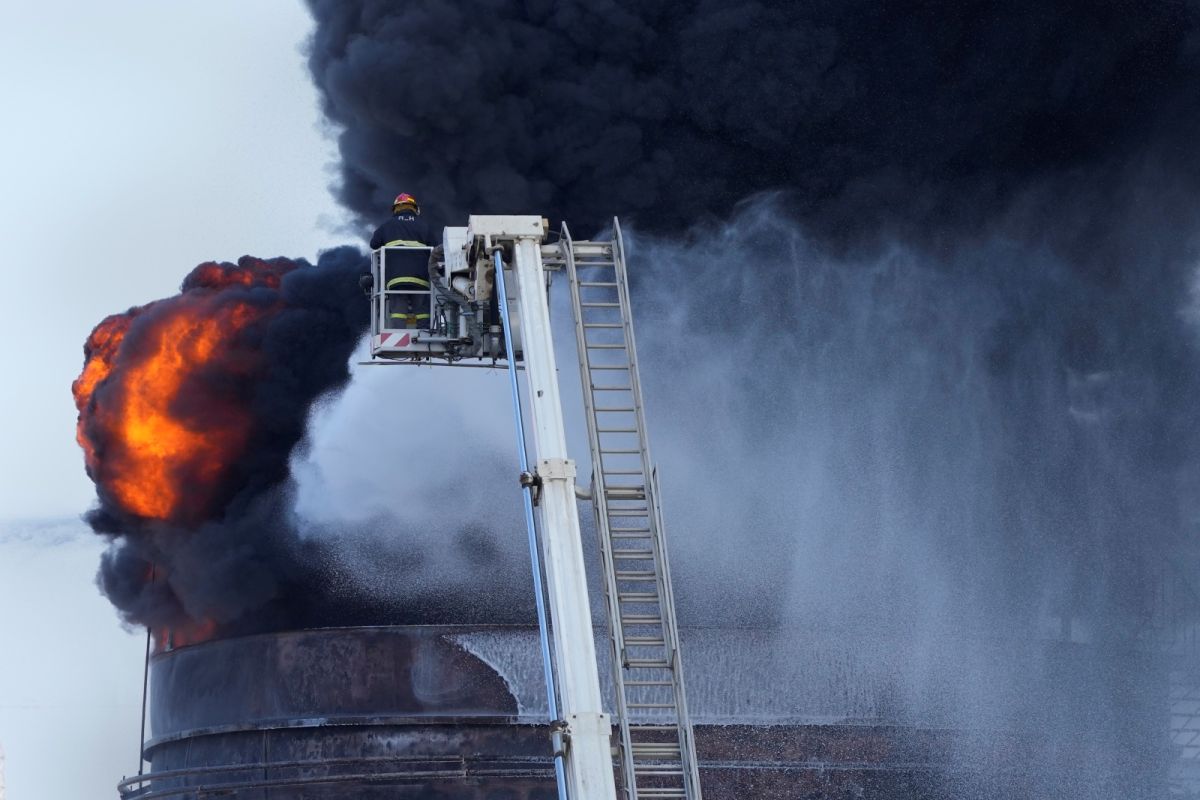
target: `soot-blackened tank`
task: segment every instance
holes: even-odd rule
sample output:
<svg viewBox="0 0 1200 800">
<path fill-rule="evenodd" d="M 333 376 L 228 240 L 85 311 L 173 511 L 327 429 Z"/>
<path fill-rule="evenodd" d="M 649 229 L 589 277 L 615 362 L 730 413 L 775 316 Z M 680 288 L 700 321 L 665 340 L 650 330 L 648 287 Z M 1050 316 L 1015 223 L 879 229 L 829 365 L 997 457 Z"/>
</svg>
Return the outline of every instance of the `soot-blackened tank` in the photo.
<svg viewBox="0 0 1200 800">
<path fill-rule="evenodd" d="M 125 800 L 228 798 L 239 800 L 417 800 L 551 800 L 556 797 L 536 630 L 528 627 L 447 625 L 317 629 L 216 640 L 157 654 L 151 659 L 150 738 L 145 748 L 151 771 L 120 785 Z M 1163 773 L 1151 751 L 1160 735 L 1158 716 L 1129 715 L 1122 741 L 1106 742 L 1100 765 L 1081 758 L 1097 747 L 1088 735 L 1094 713 L 1050 740 L 1023 732 L 949 725 L 951 707 L 942 718 L 906 719 L 893 714 L 896 675 L 918 670 L 936 690 L 921 706 L 935 712 L 938 698 L 961 698 L 972 679 L 948 659 L 942 667 L 925 653 L 906 654 L 896 641 L 846 645 L 764 630 L 683 628 L 682 645 L 690 664 L 689 693 L 705 800 L 844 800 L 998 800 L 1018 796 L 1120 797 L 1127 800 L 1162 797 Z M 1057 720 L 1092 708 L 1099 689 L 1111 692 L 1112 674 L 1125 676 L 1131 697 L 1162 692 L 1159 670 L 1136 654 L 1115 656 L 1080 647 L 1054 647 L 1043 654 L 1050 663 L 1072 664 L 1069 686 L 1049 689 L 1045 712 Z M 979 687 L 976 700 L 1008 706 L 1012 699 Z M 1078 664 L 1111 661 L 1090 683 Z M 997 643 L 996 662 L 1010 649 Z"/>
<path fill-rule="evenodd" d="M 275 798 L 435 798 L 439 800 L 550 800 L 556 797 L 542 727 L 521 720 L 514 697 L 496 671 L 464 649 L 455 639 L 483 631 L 468 627 L 419 626 L 306 630 L 214 641 L 157 654 L 151 664 L 150 738 L 145 749 L 153 770 L 144 778 L 121 784 L 125 797 L 164 798 L 228 797 L 249 800 Z"/>
</svg>

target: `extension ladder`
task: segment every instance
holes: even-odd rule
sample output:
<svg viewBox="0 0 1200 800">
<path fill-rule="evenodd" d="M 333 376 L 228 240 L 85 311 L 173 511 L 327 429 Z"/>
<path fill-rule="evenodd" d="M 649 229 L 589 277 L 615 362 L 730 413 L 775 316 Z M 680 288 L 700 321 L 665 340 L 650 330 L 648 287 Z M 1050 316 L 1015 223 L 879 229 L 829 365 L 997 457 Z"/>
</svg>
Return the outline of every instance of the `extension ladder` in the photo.
<svg viewBox="0 0 1200 800">
<path fill-rule="evenodd" d="M 627 800 L 702 799 L 692 729 L 687 709 L 671 580 L 669 571 L 656 472 L 647 439 L 621 231 L 615 218 L 611 242 L 573 241 L 564 224 L 560 249 L 569 279 L 592 463 L 591 491 L 603 570 L 620 737 L 621 766 Z"/>
</svg>

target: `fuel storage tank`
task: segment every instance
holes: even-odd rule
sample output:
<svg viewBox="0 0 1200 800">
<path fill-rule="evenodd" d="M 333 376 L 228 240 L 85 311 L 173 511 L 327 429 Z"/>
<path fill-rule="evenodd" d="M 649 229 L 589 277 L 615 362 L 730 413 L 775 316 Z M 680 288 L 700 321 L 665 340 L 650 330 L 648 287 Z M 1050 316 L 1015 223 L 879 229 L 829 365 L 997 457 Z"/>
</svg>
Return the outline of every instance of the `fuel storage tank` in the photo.
<svg viewBox="0 0 1200 800">
<path fill-rule="evenodd" d="M 152 660 L 147 776 L 121 783 L 124 798 L 389 798 L 435 800 L 547 800 L 556 799 L 536 630 L 524 626 L 443 625 L 315 629 L 216 640 L 156 654 Z M 1163 786 L 1157 761 L 1136 749 L 1155 742 L 1156 720 L 1129 718 L 1129 745 L 1108 746 L 1103 756 L 1116 775 L 1096 776 L 1086 756 L 1097 743 L 1084 737 L 1060 736 L 1048 763 L 1046 739 L 985 724 L 974 728 L 945 724 L 952 716 L 915 719 L 896 712 L 897 654 L 871 665 L 857 662 L 835 643 L 823 652 L 764 630 L 683 629 L 683 647 L 691 665 L 689 686 L 702 783 L 707 800 L 757 797 L 957 800 L 1041 795 L 1039 786 L 1086 797 L 1091 784 L 1124 780 L 1123 797 L 1152 797 Z M 1073 685 L 1062 692 L 1070 707 L 1045 709 L 1054 718 L 1094 704 L 1093 687 L 1078 684 L 1080 670 L 1071 668 Z M 963 695 L 949 669 L 925 662 L 921 669 L 934 676 L 929 691 L 949 704 Z M 1129 662 L 1121 671 L 1139 692 L 1160 690 L 1153 664 Z M 1094 652 L 1048 652 L 1050 661 L 1093 658 Z"/>
</svg>

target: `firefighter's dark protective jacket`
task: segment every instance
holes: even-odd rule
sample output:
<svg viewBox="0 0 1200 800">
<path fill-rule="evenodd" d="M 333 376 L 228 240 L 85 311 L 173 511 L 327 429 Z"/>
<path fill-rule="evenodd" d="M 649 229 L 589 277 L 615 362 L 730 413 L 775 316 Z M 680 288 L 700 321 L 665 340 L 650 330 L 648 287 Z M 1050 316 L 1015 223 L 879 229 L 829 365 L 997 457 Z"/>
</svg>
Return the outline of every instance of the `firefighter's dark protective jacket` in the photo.
<svg viewBox="0 0 1200 800">
<path fill-rule="evenodd" d="M 378 227 L 369 244 L 373 250 L 383 247 L 402 248 L 398 250 L 388 250 L 385 259 L 384 289 L 395 294 L 389 295 L 388 306 L 389 327 L 428 327 L 430 296 L 427 250 L 405 252 L 404 247 L 429 247 L 432 241 L 429 226 L 411 211 L 401 211 Z"/>
<path fill-rule="evenodd" d="M 410 211 L 401 211 L 378 227 L 371 238 L 370 247 L 374 250 L 386 245 L 401 246 L 428 246 L 432 244 L 429 226 L 414 213 Z"/>
</svg>

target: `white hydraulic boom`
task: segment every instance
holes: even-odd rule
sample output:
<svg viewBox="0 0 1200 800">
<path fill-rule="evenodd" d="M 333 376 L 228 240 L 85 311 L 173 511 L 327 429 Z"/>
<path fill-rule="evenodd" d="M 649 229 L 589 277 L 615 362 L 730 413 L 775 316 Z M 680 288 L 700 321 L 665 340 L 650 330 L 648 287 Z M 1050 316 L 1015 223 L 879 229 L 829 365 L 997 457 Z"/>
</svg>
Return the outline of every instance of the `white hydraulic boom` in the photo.
<svg viewBox="0 0 1200 800">
<path fill-rule="evenodd" d="M 568 453 L 547 298 L 548 270 L 565 269 L 569 277 L 591 450 L 591 491 L 601 552 L 619 726 L 623 792 L 627 800 L 666 798 L 701 799 L 691 724 L 687 712 L 672 591 L 655 472 L 647 442 L 620 230 L 615 223 L 612 242 L 572 241 L 565 227 L 557 243 L 545 244 L 546 223 L 537 216 L 470 216 L 467 228 L 446 228 L 439 247 L 383 248 L 373 252 L 371 357 L 403 363 L 487 362 L 510 367 L 534 570 L 538 571 L 539 549 L 533 539 L 533 505 L 539 506 L 546 603 L 541 599 L 541 578 L 535 574 L 544 658 L 548 658 L 546 606 L 552 623 L 555 672 L 546 666 L 560 796 L 575 800 L 616 800 L 611 721 L 603 709 L 576 498 L 576 465 Z M 534 455 L 528 460 L 515 366 L 524 367 Z M 396 274 L 411 275 L 424 263 L 431 285 L 428 297 L 393 279 Z M 414 313 L 413 294 L 424 305 Z M 392 313 L 402 301 L 405 313 Z"/>
</svg>

